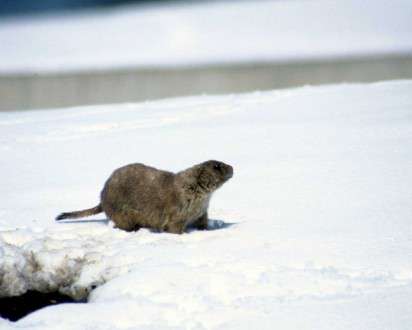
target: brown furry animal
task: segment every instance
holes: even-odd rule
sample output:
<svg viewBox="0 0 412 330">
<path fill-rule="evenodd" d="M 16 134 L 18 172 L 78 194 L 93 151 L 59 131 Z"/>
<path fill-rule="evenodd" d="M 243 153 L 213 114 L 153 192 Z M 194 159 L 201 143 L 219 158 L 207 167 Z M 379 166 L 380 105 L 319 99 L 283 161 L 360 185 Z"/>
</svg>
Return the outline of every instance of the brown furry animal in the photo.
<svg viewBox="0 0 412 330">
<path fill-rule="evenodd" d="M 103 212 L 115 223 L 116 227 L 128 231 L 137 230 L 142 227 L 179 234 L 183 233 L 188 225 L 193 225 L 200 229 L 206 229 L 208 222 L 207 210 L 212 193 L 233 176 L 233 167 L 222 162 L 211 160 L 197 165 L 175 174 L 170 172 L 160 170 L 140 164 L 130 164 L 115 170 L 106 182 L 102 191 L 100 204 L 93 208 L 74 212 L 60 214 L 55 220 L 84 217 Z"/>
</svg>

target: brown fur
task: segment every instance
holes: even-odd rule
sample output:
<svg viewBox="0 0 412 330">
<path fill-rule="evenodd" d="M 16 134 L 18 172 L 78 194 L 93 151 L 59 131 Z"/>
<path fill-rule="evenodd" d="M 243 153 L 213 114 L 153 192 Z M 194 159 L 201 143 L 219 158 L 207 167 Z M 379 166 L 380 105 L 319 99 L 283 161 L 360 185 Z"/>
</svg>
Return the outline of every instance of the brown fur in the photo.
<svg viewBox="0 0 412 330">
<path fill-rule="evenodd" d="M 109 218 L 115 223 L 116 227 L 129 231 L 137 230 L 142 227 L 179 234 L 183 233 L 188 225 L 193 225 L 200 229 L 206 229 L 208 221 L 207 211 L 212 193 L 233 176 L 233 168 L 229 165 L 212 160 L 194 166 L 188 169 L 175 174 L 170 172 L 160 170 L 141 164 L 130 164 L 115 170 L 106 182 L 102 191 L 100 204 L 90 209 L 60 214 L 55 220 L 84 217 L 104 211 Z"/>
</svg>

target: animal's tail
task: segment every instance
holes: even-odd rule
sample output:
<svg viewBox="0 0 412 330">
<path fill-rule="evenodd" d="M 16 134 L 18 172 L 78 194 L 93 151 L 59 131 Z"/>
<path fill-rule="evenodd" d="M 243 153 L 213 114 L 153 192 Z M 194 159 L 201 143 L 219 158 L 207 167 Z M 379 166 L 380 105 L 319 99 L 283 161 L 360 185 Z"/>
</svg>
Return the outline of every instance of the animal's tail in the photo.
<svg viewBox="0 0 412 330">
<path fill-rule="evenodd" d="M 89 209 L 78 211 L 63 213 L 62 213 L 56 217 L 56 221 L 65 219 L 72 218 L 74 219 L 88 216 L 96 214 L 103 212 L 103 210 L 101 206 L 101 204 L 100 204 L 95 207 Z"/>
</svg>

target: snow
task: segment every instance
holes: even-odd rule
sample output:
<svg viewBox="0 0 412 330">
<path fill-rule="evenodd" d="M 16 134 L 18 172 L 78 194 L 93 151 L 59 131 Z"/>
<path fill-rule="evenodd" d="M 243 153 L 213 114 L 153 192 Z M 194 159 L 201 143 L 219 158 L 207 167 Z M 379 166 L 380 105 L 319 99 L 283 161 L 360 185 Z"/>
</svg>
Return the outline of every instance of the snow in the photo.
<svg viewBox="0 0 412 330">
<path fill-rule="evenodd" d="M 63 304 L 42 309 L 15 323 L 0 319 L 0 329 L 54 329 L 57 323 L 61 329 L 248 329 L 252 326 L 259 329 L 410 329 L 412 325 L 412 225 L 412 184 L 412 81 L 389 82 L 311 87 L 236 95 L 191 97 L 136 104 L 122 104 L 37 111 L 0 113 L 0 138 L 2 183 L 0 187 L 0 293 L 4 295 L 20 294 L 30 289 L 45 291 L 57 289 L 81 299 L 91 291 L 88 304 Z M 180 235 L 153 233 L 147 230 L 129 233 L 113 228 L 102 213 L 84 221 L 53 222 L 57 213 L 95 206 L 105 180 L 115 168 L 133 162 L 141 162 L 164 169 L 177 171 L 208 159 L 219 159 L 234 166 L 234 177 L 212 196 L 210 212 L 212 230 L 190 232 Z"/>
<path fill-rule="evenodd" d="M 382 0 L 368 1 L 346 0 L 314 0 L 310 1 L 236 1 L 222 2 L 172 3 L 157 6 L 137 5 L 102 11 L 92 11 L 81 14 L 69 14 L 53 16 L 30 17 L 22 19 L 4 19 L 0 24 L 0 73 L 17 73 L 135 67 L 184 66 L 231 63 L 236 62 L 295 61 L 362 56 L 407 55 L 412 54 L 412 3 L 408 0 Z"/>
</svg>

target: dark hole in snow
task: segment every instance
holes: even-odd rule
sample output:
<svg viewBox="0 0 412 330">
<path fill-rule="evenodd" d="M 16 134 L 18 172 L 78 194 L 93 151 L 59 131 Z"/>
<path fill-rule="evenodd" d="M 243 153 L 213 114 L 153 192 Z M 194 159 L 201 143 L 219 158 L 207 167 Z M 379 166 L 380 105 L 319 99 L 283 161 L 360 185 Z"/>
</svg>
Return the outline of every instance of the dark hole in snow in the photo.
<svg viewBox="0 0 412 330">
<path fill-rule="evenodd" d="M 64 303 L 83 303 L 87 302 L 87 299 L 77 301 L 70 297 L 62 294 L 58 292 L 44 293 L 39 292 L 35 291 L 29 291 L 24 294 L 19 296 L 12 297 L 0 298 L 0 317 L 8 319 L 11 321 L 16 321 L 25 316 L 35 311 L 47 306 L 59 304 Z"/>
</svg>

